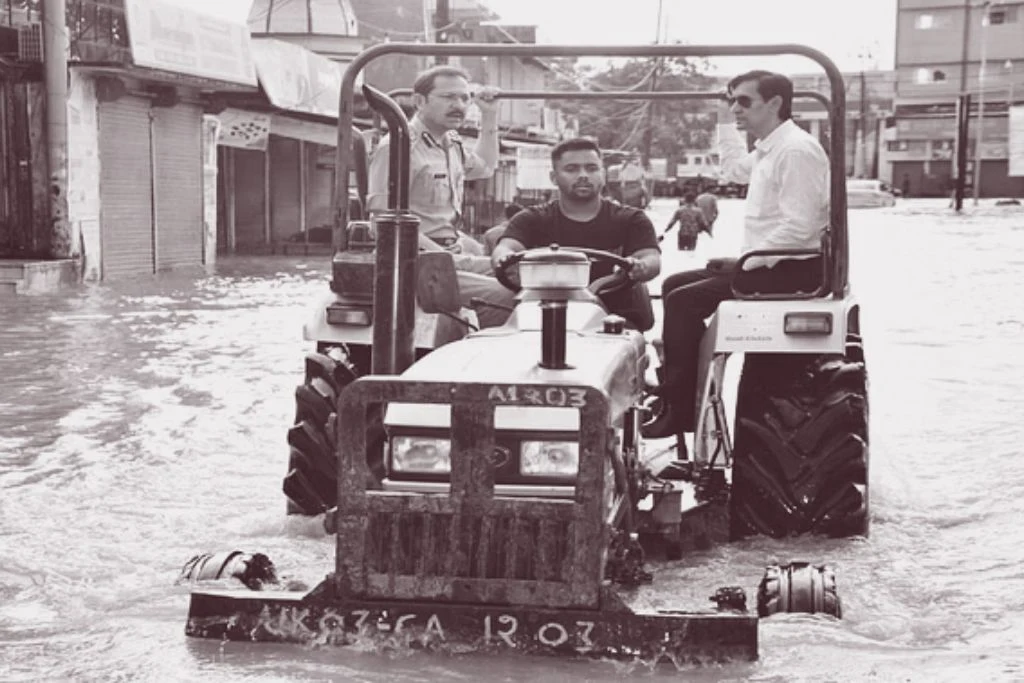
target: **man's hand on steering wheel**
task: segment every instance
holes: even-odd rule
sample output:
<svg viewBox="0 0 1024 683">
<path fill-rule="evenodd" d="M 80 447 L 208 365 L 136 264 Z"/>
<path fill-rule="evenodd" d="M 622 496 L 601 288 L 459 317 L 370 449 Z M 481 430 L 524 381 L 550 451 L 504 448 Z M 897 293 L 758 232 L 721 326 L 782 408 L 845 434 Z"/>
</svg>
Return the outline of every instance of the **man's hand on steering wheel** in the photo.
<svg viewBox="0 0 1024 683">
<path fill-rule="evenodd" d="M 637 282 L 645 281 L 645 275 L 647 274 L 645 261 L 631 256 L 625 258 L 630 264 L 629 268 L 623 267 L 623 269 L 630 280 Z"/>
<path fill-rule="evenodd" d="M 504 255 L 497 263 L 494 269 L 495 278 L 505 287 L 511 291 L 515 292 L 519 292 L 521 288 L 518 275 L 518 269 L 513 267 L 525 256 L 525 251 L 518 252 L 510 252 Z"/>
</svg>

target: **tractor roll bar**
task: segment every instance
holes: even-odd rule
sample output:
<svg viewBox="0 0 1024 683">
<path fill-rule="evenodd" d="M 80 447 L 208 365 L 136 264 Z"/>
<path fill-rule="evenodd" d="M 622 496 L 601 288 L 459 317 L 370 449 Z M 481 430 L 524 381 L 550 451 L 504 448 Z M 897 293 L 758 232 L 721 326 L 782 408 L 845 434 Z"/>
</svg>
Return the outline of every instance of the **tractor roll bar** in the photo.
<svg viewBox="0 0 1024 683">
<path fill-rule="evenodd" d="M 647 45 L 640 46 L 604 45 L 487 44 L 408 43 L 393 42 L 374 45 L 356 56 L 345 71 L 340 89 L 339 106 L 333 241 L 336 249 L 343 247 L 348 216 L 349 152 L 351 148 L 354 111 L 354 92 L 356 77 L 369 62 L 388 54 L 435 56 L 555 57 L 564 56 L 643 57 L 778 56 L 793 55 L 807 57 L 823 68 L 829 80 L 831 105 L 829 109 L 830 131 L 845 131 L 846 102 L 843 77 L 834 63 L 822 52 L 806 46 L 794 44 L 756 45 Z M 826 236 L 825 257 L 830 260 L 830 288 L 833 295 L 842 297 L 848 284 L 848 237 L 846 217 L 845 156 L 845 136 L 833 134 L 829 136 L 829 154 L 832 170 L 830 174 L 830 223 Z"/>
<path fill-rule="evenodd" d="M 525 90 L 500 92 L 496 95 L 496 99 L 513 99 L 518 100 L 537 99 L 612 100 L 696 100 L 715 99 L 722 100 L 726 98 L 725 93 L 705 91 L 532 91 Z M 816 100 L 828 110 L 831 106 L 831 101 L 820 93 L 813 91 L 794 91 L 794 98 L 807 98 Z M 399 88 L 387 92 L 389 98 L 411 96 L 414 91 L 410 88 Z"/>
<path fill-rule="evenodd" d="M 379 90 L 368 85 L 363 85 L 363 92 L 371 108 L 387 122 L 391 142 L 389 148 L 389 168 L 395 170 L 389 173 L 388 210 L 407 210 L 409 197 L 410 153 L 410 134 L 406 116 L 394 100 Z"/>
</svg>

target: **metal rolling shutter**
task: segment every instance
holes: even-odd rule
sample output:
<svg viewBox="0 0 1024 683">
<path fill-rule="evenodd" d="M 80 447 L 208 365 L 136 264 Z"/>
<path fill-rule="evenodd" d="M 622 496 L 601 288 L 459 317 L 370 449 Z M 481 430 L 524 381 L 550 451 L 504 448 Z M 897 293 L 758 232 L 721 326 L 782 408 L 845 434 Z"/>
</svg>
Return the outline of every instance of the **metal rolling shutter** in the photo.
<svg viewBox="0 0 1024 683">
<path fill-rule="evenodd" d="M 154 123 L 156 222 L 156 261 L 158 270 L 203 265 L 203 189 L 201 133 L 202 129 L 202 110 L 197 106 L 180 103 L 174 106 L 154 108 Z"/>
<path fill-rule="evenodd" d="M 102 272 L 104 278 L 115 278 L 153 272 L 152 194 L 149 106 L 148 99 L 130 96 L 125 96 L 113 102 L 99 103 L 99 123 L 100 133 L 99 148 L 101 180 L 100 185 L 102 249 Z"/>
</svg>

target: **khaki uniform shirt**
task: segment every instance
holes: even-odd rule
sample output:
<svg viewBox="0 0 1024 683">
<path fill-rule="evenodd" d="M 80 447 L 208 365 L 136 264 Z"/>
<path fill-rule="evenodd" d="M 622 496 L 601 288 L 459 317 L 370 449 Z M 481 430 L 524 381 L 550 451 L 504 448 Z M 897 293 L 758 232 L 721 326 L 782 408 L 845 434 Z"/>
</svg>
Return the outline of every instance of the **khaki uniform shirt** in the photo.
<svg viewBox="0 0 1024 683">
<path fill-rule="evenodd" d="M 492 171 L 481 158 L 470 150 L 464 148 L 457 131 L 448 131 L 439 141 L 427 130 L 417 115 L 410 122 L 410 173 L 409 208 L 420 220 L 420 230 L 423 235 L 440 240 L 452 240 L 458 237 L 456 230 L 461 222 L 461 216 L 465 181 L 489 177 Z M 379 211 L 387 208 L 387 193 L 390 144 L 390 136 L 385 136 L 373 154 L 369 167 L 367 204 L 370 211 Z"/>
</svg>

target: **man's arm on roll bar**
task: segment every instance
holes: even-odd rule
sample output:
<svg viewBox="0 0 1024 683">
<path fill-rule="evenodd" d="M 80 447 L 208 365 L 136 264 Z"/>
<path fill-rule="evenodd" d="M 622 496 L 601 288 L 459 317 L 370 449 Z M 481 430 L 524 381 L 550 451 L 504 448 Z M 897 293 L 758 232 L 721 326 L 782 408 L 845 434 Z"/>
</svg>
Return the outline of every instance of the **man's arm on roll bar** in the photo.
<svg viewBox="0 0 1024 683">
<path fill-rule="evenodd" d="M 481 112 L 481 123 L 477 142 L 473 150 L 473 155 L 481 162 L 468 165 L 466 169 L 466 180 L 473 180 L 491 177 L 497 168 L 499 155 L 498 116 L 498 103 L 496 97 L 498 90 L 490 86 L 485 86 L 475 96 L 475 100 Z"/>
</svg>

